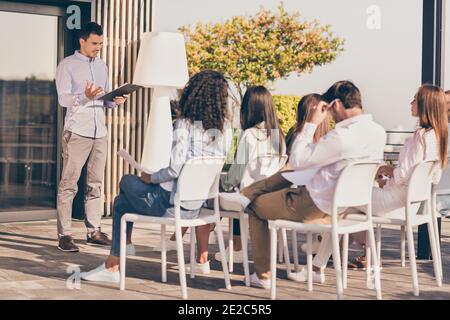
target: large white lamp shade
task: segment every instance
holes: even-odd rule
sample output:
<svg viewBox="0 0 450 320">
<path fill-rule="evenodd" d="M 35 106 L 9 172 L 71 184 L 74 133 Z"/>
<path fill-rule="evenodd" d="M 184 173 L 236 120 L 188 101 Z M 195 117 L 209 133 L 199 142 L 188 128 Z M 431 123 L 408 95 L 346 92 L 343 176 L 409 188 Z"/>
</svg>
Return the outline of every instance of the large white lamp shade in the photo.
<svg viewBox="0 0 450 320">
<path fill-rule="evenodd" d="M 150 113 L 145 133 L 142 157 L 141 162 L 143 166 L 152 171 L 156 171 L 169 165 L 172 143 L 172 125 L 170 105 L 170 88 L 183 88 L 189 79 L 187 63 L 185 44 L 183 35 L 178 33 L 160 32 L 149 32 L 142 35 L 140 48 L 133 80 L 133 83 L 148 88 L 153 88 Z"/>
</svg>

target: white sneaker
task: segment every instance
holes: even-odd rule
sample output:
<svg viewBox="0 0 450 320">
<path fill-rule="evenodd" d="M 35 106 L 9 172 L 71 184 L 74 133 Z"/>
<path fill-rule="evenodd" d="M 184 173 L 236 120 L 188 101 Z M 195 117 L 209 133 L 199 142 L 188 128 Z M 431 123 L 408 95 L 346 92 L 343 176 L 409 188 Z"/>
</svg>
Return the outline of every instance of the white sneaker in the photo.
<svg viewBox="0 0 450 320">
<path fill-rule="evenodd" d="M 136 254 L 136 250 L 134 245 L 132 244 L 128 244 L 126 247 L 126 255 L 129 256 L 135 256 Z"/>
<path fill-rule="evenodd" d="M 262 288 L 266 289 L 267 290 L 271 288 L 271 280 L 269 279 L 259 279 L 256 273 L 254 273 L 250 275 L 250 285 L 255 287 Z M 245 278 L 244 281 L 245 283 Z"/>
<path fill-rule="evenodd" d="M 308 278 L 308 273 L 306 268 L 303 268 L 301 271 L 288 274 L 288 279 L 299 282 L 307 282 Z M 325 283 L 325 275 L 322 270 L 318 273 L 314 271 L 313 272 L 313 282 L 322 284 Z"/>
<path fill-rule="evenodd" d="M 219 194 L 220 207 L 224 210 L 233 211 L 240 211 L 245 209 L 251 202 L 252 201 L 238 192 L 230 193 L 225 193 L 225 192 Z"/>
<path fill-rule="evenodd" d="M 316 254 L 318 252 L 321 242 L 319 241 L 313 241 L 312 244 L 312 254 Z M 308 244 L 306 243 L 305 243 L 301 245 L 301 249 L 304 253 L 308 253 L 307 252 L 308 247 L 307 249 Z"/>
<path fill-rule="evenodd" d="M 238 251 L 233 251 L 233 262 L 236 263 L 243 263 L 243 255 L 242 250 Z M 221 256 L 220 251 L 219 251 L 215 253 L 215 260 L 221 262 Z M 229 247 L 227 247 L 226 250 L 226 256 L 228 260 L 229 254 Z"/>
<path fill-rule="evenodd" d="M 83 280 L 96 282 L 100 282 L 119 283 L 120 281 L 120 271 L 112 272 L 107 270 L 105 266 L 105 262 L 103 264 L 96 268 L 90 271 L 86 272 L 82 272 L 80 275 Z"/>
<path fill-rule="evenodd" d="M 172 251 L 176 251 L 177 249 L 177 245 L 176 241 L 173 241 L 169 239 L 166 239 L 166 252 Z M 152 251 L 162 252 L 161 251 L 161 244 L 160 242 L 158 246 L 153 248 Z M 183 241 L 183 245 L 185 244 Z"/>
<path fill-rule="evenodd" d="M 202 264 L 200 263 L 195 262 L 194 266 L 195 268 L 195 274 L 210 274 L 210 263 L 208 260 L 207 262 Z M 190 265 L 189 263 L 186 267 L 186 272 L 189 273 L 190 273 Z"/>
<path fill-rule="evenodd" d="M 215 233 L 214 231 L 210 231 L 209 237 L 208 244 L 216 244 L 216 238 Z"/>
</svg>

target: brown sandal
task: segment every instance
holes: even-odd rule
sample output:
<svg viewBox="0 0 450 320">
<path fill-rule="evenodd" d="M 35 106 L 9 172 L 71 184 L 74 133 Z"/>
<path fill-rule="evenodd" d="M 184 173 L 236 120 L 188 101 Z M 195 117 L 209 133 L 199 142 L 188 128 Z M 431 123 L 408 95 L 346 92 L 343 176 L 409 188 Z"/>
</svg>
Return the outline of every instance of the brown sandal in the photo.
<svg viewBox="0 0 450 320">
<path fill-rule="evenodd" d="M 355 258 L 353 261 L 349 262 L 348 267 L 349 269 L 354 270 L 366 270 L 366 264 L 367 266 L 366 258 L 365 256 L 362 256 Z"/>
<path fill-rule="evenodd" d="M 361 270 L 365 271 L 367 266 L 366 256 L 361 256 L 359 257 L 358 257 L 348 264 L 348 268 L 354 270 Z M 379 262 L 380 266 L 380 271 L 382 268 L 382 263 L 381 258 Z"/>
</svg>

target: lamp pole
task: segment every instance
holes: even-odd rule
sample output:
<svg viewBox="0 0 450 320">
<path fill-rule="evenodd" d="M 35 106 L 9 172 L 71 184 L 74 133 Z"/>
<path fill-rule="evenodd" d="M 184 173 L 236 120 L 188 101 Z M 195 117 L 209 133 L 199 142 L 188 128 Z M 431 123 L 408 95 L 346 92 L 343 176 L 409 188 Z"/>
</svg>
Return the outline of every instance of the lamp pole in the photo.
<svg viewBox="0 0 450 320">
<path fill-rule="evenodd" d="M 134 76 L 133 83 L 148 88 L 153 88 L 150 112 L 143 143 L 143 151 L 141 160 L 141 164 L 149 170 L 154 172 L 169 166 L 172 146 L 173 128 L 172 123 L 170 103 L 171 90 L 184 87 L 189 79 L 185 44 L 183 35 L 179 33 L 161 32 L 149 32 L 143 34 Z"/>
<path fill-rule="evenodd" d="M 171 152 L 171 147 L 173 138 L 172 129 L 172 123 L 170 103 L 170 87 L 154 87 L 151 99 L 151 104 L 149 118 L 145 132 L 144 141 L 141 164 L 145 167 L 152 171 L 156 171 L 169 165 Z"/>
</svg>

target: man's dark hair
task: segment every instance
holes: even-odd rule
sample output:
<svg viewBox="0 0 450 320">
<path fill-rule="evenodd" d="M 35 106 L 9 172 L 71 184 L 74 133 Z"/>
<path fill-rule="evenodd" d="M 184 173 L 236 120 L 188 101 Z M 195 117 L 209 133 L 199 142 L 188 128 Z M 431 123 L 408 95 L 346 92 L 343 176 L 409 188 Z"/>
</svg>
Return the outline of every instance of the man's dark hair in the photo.
<svg viewBox="0 0 450 320">
<path fill-rule="evenodd" d="M 89 22 L 82 27 L 79 32 L 79 38 L 81 38 L 85 40 L 87 40 L 91 34 L 95 34 L 101 36 L 103 35 L 103 31 L 101 26 L 98 24 L 94 22 Z"/>
<path fill-rule="evenodd" d="M 346 109 L 350 109 L 355 107 L 362 108 L 362 100 L 360 90 L 356 86 L 356 85 L 349 81 L 339 81 L 332 85 L 322 96 L 325 101 L 329 103 L 338 98 L 343 104 Z"/>
</svg>

